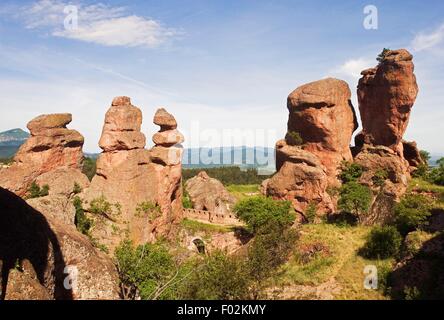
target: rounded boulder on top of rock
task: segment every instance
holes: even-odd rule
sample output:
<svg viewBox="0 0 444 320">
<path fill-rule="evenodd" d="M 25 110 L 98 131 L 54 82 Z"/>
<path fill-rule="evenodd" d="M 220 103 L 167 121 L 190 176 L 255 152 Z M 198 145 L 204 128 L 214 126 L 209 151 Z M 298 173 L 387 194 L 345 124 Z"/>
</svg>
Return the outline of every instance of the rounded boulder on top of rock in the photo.
<svg viewBox="0 0 444 320">
<path fill-rule="evenodd" d="M 103 150 L 108 152 L 112 151 L 123 150 L 142 149 L 145 147 L 146 141 L 145 135 L 141 131 L 142 117 L 142 113 L 140 109 L 132 105 L 129 97 L 117 97 L 114 98 L 111 106 L 105 116 L 105 122 L 100 140 L 99 145 Z"/>
<path fill-rule="evenodd" d="M 175 118 L 163 108 L 159 108 L 161 109 L 158 109 L 154 117 L 154 124 L 158 125 L 161 127 L 161 131 L 166 130 L 176 129 L 177 127 L 177 123 Z"/>
<path fill-rule="evenodd" d="M 289 112 L 288 129 L 287 136 L 292 134 L 300 136 L 301 142 L 300 144 L 303 149 L 312 153 L 318 157 L 322 164 L 326 167 L 329 183 L 333 185 L 337 183 L 337 174 L 341 161 L 346 160 L 350 161 L 353 158 L 349 147 L 352 135 L 358 126 L 356 116 L 350 100 L 351 94 L 348 84 L 344 81 L 332 78 L 327 78 L 300 86 L 289 95 L 287 101 L 287 105 Z M 287 141 L 290 145 L 292 141 Z"/>
<path fill-rule="evenodd" d="M 119 97 L 115 97 L 112 102 L 112 106 L 127 106 L 131 105 L 131 101 L 130 97 L 124 96 L 117 96 Z"/>
<path fill-rule="evenodd" d="M 64 113 L 60 114 L 51 114 L 41 115 L 35 118 L 28 123 L 27 126 L 31 133 L 31 135 L 36 135 L 40 130 L 59 128 L 66 128 L 67 125 L 72 122 L 72 115 L 68 113 Z"/>
</svg>

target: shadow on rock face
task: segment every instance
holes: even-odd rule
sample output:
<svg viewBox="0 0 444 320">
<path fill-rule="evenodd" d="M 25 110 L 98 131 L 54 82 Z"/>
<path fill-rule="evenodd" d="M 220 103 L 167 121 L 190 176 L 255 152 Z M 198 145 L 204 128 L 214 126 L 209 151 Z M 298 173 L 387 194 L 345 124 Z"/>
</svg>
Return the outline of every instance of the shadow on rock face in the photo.
<svg viewBox="0 0 444 320">
<path fill-rule="evenodd" d="M 9 273 L 16 265 L 26 259 L 30 261 L 37 275 L 39 281 L 43 286 L 48 278 L 52 277 L 55 284 L 54 293 L 54 299 L 72 299 L 72 294 L 71 290 L 67 290 L 63 287 L 65 263 L 57 238 L 43 215 L 27 204 L 24 200 L 13 193 L 4 189 L 0 188 L 0 261 L 1 271 L 0 278 L 1 292 L 0 301 L 5 298 Z"/>
</svg>

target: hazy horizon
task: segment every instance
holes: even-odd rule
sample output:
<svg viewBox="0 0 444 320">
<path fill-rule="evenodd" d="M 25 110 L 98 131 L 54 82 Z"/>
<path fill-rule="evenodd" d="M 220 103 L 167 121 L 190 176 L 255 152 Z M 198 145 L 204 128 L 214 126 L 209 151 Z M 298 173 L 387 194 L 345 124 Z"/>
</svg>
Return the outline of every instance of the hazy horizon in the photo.
<svg viewBox="0 0 444 320">
<path fill-rule="evenodd" d="M 364 27 L 366 1 L 343 1 L 339 4 L 320 1 L 258 1 L 254 3 L 235 1 L 218 2 L 198 1 L 107 1 L 102 4 L 92 1 L 41 0 L 37 1 L 7 1 L 0 4 L 0 81 L 3 116 L 0 120 L 0 131 L 26 127 L 26 123 L 39 114 L 66 112 L 73 114 L 73 122 L 68 126 L 85 136 L 84 152 L 100 152 L 98 145 L 105 114 L 115 96 L 130 96 L 134 105 L 142 109 L 144 117 L 143 130 L 149 142 L 158 128 L 151 122 L 156 109 L 163 106 L 177 118 L 180 130 L 186 135 L 185 147 L 229 145 L 221 132 L 229 130 L 255 133 L 254 146 L 271 147 L 285 134 L 288 115 L 286 100 L 289 93 L 302 84 L 330 76 L 346 80 L 352 92 L 352 102 L 357 112 L 356 89 L 360 71 L 376 65 L 376 56 L 385 46 L 392 49 L 406 48 L 414 54 L 415 71 L 420 91 L 412 112 L 409 126 L 404 139 L 417 141 L 418 147 L 434 154 L 443 154 L 442 144 L 436 132 L 444 118 L 444 111 L 440 107 L 444 65 L 444 2 L 436 1 L 429 5 L 407 1 L 402 4 L 372 1 L 378 12 L 378 28 L 369 30 Z M 70 31 L 64 25 L 67 15 L 64 11 L 71 3 L 78 8 L 78 28 Z M 192 138 L 197 129 L 200 137 Z"/>
</svg>

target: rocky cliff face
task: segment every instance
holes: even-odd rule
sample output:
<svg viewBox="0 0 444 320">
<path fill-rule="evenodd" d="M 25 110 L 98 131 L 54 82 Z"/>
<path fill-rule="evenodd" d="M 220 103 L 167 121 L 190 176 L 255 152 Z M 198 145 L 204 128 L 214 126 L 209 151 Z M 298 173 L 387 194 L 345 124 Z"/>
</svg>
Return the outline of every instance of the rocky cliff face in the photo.
<svg viewBox="0 0 444 320">
<path fill-rule="evenodd" d="M 181 194 L 181 148 L 174 145 L 183 141 L 183 137 L 176 129 L 175 119 L 171 116 L 155 120 L 163 129 L 155 135 L 155 140 L 160 143 L 151 150 L 145 149 L 145 135 L 141 132 L 142 114 L 139 108 L 132 105 L 129 97 L 118 97 L 113 100 L 112 104 L 105 117 L 105 122 L 99 144 L 103 151 L 97 161 L 97 174 L 93 179 L 90 186 L 82 196 L 88 206 L 101 197 L 112 205 L 106 218 L 91 214 L 92 218 L 96 220 L 96 226 L 93 231 L 93 235 L 103 244 L 112 249 L 123 239 L 126 233 L 136 243 L 142 243 L 152 241 L 159 235 L 168 235 L 172 225 L 182 213 Z M 145 212 L 144 206 L 157 207 L 151 212 Z M 157 113 L 168 113 L 164 110 Z"/>
</svg>

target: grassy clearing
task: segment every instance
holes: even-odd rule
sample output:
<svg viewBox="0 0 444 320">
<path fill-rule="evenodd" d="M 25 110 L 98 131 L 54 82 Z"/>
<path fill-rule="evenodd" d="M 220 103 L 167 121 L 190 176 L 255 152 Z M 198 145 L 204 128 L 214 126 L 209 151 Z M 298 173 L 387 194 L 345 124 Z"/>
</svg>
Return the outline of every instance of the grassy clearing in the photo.
<svg viewBox="0 0 444 320">
<path fill-rule="evenodd" d="M 182 220 L 181 225 L 183 228 L 191 232 L 203 232 L 207 234 L 221 233 L 225 233 L 234 231 L 234 227 L 230 226 L 225 226 L 217 225 L 206 223 L 201 222 L 185 218 L 185 219 Z"/>
<path fill-rule="evenodd" d="M 418 178 L 415 178 L 411 180 L 409 184 L 408 191 L 414 191 L 431 192 L 439 194 L 444 195 L 444 186 L 439 186 Z"/>
<path fill-rule="evenodd" d="M 229 192 L 234 196 L 235 196 L 238 201 L 244 199 L 248 197 L 252 194 L 258 194 L 259 192 L 259 185 L 255 184 L 250 184 L 252 185 L 230 185 L 226 187 Z"/>
<path fill-rule="evenodd" d="M 277 280 L 278 284 L 285 286 L 298 285 L 317 286 L 330 280 L 334 279 L 342 289 L 335 299 L 387 299 L 380 290 L 366 290 L 363 285 L 365 277 L 364 268 L 367 265 L 376 265 L 380 274 L 381 281 L 383 281 L 383 276 L 391 267 L 393 260 L 389 259 L 385 260 L 368 260 L 361 257 L 357 254 L 359 249 L 363 246 L 365 239 L 371 228 L 362 226 L 352 227 L 348 226 L 342 227 L 330 224 L 307 224 L 302 227 L 300 240 L 295 255 L 291 259 L 284 267 L 283 272 Z M 308 260 L 301 259 L 301 255 L 309 248 L 315 245 L 325 248 L 322 251 L 312 254 Z"/>
<path fill-rule="evenodd" d="M 435 204 L 436 208 L 444 209 L 444 186 L 442 186 L 436 185 L 419 178 L 415 178 L 410 181 L 407 191 L 407 192 L 411 192 L 414 191 L 419 192 L 432 193 L 436 195 L 432 198 L 435 198 Z"/>
</svg>

